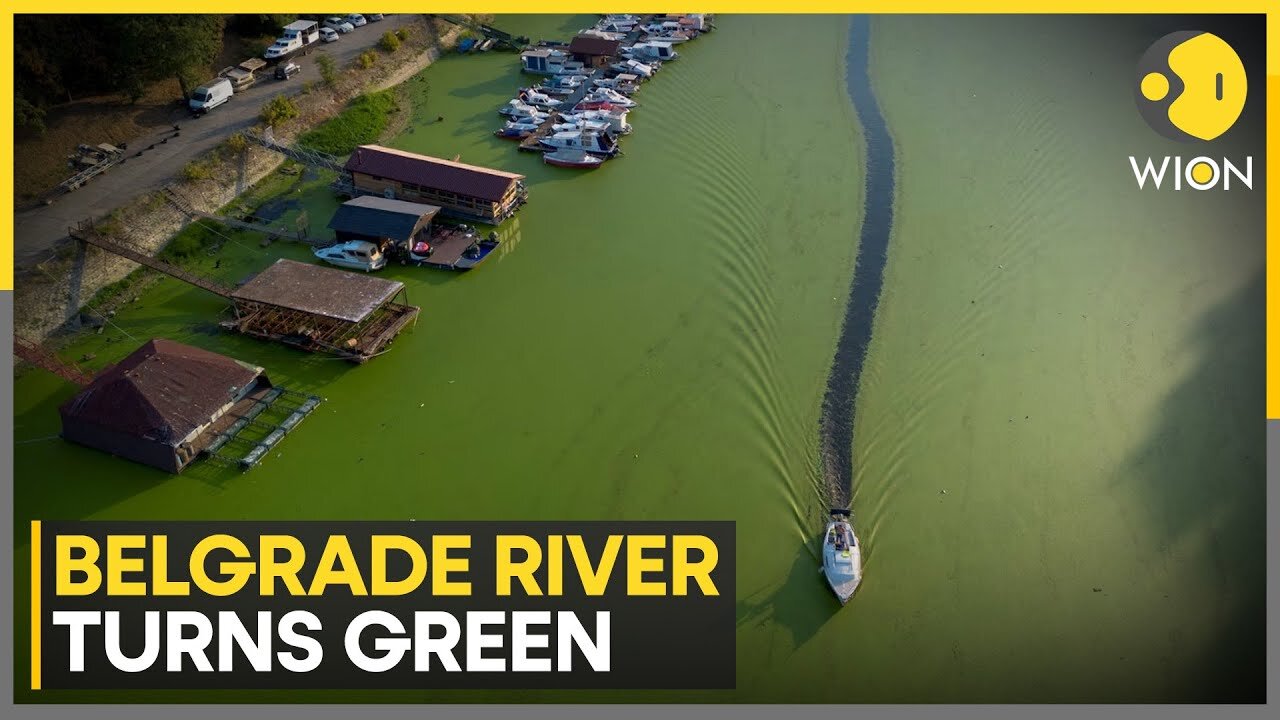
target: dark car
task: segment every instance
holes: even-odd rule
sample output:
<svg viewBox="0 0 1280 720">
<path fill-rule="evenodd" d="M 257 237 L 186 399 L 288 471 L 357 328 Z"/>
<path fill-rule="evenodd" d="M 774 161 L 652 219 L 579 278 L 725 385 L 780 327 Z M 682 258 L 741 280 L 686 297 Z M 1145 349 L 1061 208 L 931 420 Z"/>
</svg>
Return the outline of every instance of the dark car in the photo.
<svg viewBox="0 0 1280 720">
<path fill-rule="evenodd" d="M 290 61 L 277 65 L 274 72 L 276 79 L 285 80 L 301 71 L 301 67 L 295 62 Z"/>
</svg>

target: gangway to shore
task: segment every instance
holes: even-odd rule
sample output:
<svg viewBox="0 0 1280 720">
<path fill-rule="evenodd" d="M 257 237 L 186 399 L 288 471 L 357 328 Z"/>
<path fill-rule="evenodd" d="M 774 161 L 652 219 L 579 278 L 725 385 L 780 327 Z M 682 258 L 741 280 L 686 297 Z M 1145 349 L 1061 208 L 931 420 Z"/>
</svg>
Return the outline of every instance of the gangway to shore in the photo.
<svg viewBox="0 0 1280 720">
<path fill-rule="evenodd" d="M 230 298 L 232 289 L 211 279 L 188 271 L 150 255 L 128 243 L 109 238 L 98 231 L 91 221 L 86 220 L 69 229 L 69 234 L 73 238 L 107 251 L 225 298 Z"/>
<path fill-rule="evenodd" d="M 245 138 L 269 150 L 276 152 L 307 166 L 325 169 L 340 173 L 344 172 L 344 163 L 336 156 L 303 146 L 286 144 L 276 141 L 272 128 L 268 127 L 261 133 L 253 129 L 244 130 L 242 134 Z"/>
<path fill-rule="evenodd" d="M 23 360 L 56 375 L 73 384 L 82 387 L 87 386 L 92 380 L 92 376 L 78 368 L 60 361 L 57 357 L 40 345 L 15 335 L 13 346 L 13 354 Z"/>
</svg>

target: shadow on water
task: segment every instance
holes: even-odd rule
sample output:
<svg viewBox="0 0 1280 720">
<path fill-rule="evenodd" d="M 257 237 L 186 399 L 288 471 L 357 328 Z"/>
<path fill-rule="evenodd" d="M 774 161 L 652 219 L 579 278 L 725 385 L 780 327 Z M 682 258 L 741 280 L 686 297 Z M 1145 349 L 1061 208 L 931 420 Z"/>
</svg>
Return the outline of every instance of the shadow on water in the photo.
<svg viewBox="0 0 1280 720">
<path fill-rule="evenodd" d="M 820 436 L 826 488 L 832 507 L 848 507 L 852 498 L 852 451 L 856 398 L 865 356 L 871 340 L 874 318 L 882 287 L 893 216 L 895 165 L 893 142 L 876 100 L 869 75 L 870 17 L 856 15 L 851 21 L 849 50 L 847 56 L 847 87 L 866 140 L 866 189 L 864 213 L 854 274 L 840 334 L 829 374 L 820 417 Z"/>
<path fill-rule="evenodd" d="M 1249 284 L 1201 318 L 1189 350 L 1200 355 L 1196 366 L 1159 406 L 1159 422 L 1122 472 L 1123 481 L 1143 484 L 1147 522 L 1156 539 L 1154 563 L 1174 563 L 1197 557 L 1204 558 L 1196 573 L 1212 584 L 1215 604 L 1199 608 L 1202 622 L 1216 624 L 1213 642 L 1198 649 L 1202 657 L 1180 663 L 1189 671 L 1181 686 L 1191 702 L 1259 702 L 1265 700 L 1266 551 L 1265 470 L 1265 281 L 1261 271 Z M 1189 554 L 1175 552 L 1174 547 L 1194 548 Z M 1186 647 L 1179 652 L 1196 652 L 1198 648 Z"/>
<path fill-rule="evenodd" d="M 782 584 L 771 591 L 760 591 L 738 600 L 736 611 L 737 627 L 752 626 L 764 628 L 773 626 L 785 628 L 790 634 L 793 648 L 799 648 L 817 634 L 827 622 L 834 618 L 840 607 L 839 602 L 827 588 L 820 570 L 821 563 L 815 550 L 808 544 L 801 544 L 798 548 L 791 568 Z"/>
</svg>

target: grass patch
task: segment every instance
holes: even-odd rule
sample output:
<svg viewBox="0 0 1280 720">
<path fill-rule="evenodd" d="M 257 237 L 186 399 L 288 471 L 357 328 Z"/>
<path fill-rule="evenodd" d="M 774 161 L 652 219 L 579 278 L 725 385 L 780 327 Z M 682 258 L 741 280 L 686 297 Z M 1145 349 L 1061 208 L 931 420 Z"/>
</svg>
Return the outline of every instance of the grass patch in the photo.
<svg viewBox="0 0 1280 720">
<path fill-rule="evenodd" d="M 399 107 L 393 91 L 388 90 L 364 94 L 354 98 L 342 112 L 299 137 L 301 145 L 338 156 L 349 154 L 358 145 L 376 142 L 387 127 L 387 115 L 398 111 Z"/>
<path fill-rule="evenodd" d="M 216 234 L 200 226 L 190 225 L 172 238 L 165 246 L 158 255 L 160 259 L 176 264 L 195 258 L 220 239 Z"/>
</svg>

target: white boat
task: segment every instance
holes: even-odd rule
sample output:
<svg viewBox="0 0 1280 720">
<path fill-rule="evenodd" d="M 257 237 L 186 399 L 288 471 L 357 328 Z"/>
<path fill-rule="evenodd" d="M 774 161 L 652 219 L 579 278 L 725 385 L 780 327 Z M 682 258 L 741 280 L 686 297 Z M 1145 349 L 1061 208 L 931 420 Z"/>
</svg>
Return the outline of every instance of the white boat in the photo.
<svg viewBox="0 0 1280 720">
<path fill-rule="evenodd" d="M 528 105 L 541 110 L 549 110 L 554 109 L 561 105 L 562 101 L 554 98 L 544 93 L 539 92 L 534 88 L 525 88 L 520 91 L 518 99 Z"/>
<path fill-rule="evenodd" d="M 647 78 L 651 78 L 656 71 L 654 66 L 632 59 L 627 59 L 611 64 L 610 68 L 621 74 L 632 74 Z"/>
<path fill-rule="evenodd" d="M 579 169 L 593 169 L 603 164 L 604 159 L 582 150 L 572 149 L 561 149 L 543 154 L 544 163 L 555 166 Z"/>
<path fill-rule="evenodd" d="M 597 122 L 605 123 L 610 131 L 616 134 L 629 134 L 633 128 L 627 121 L 628 110 L 623 109 L 611 110 L 613 111 L 599 110 L 586 110 L 579 112 L 562 114 L 561 119 L 569 123 Z"/>
<path fill-rule="evenodd" d="M 373 242 L 355 240 L 341 243 L 331 246 L 314 250 L 313 254 L 319 259 L 327 263 L 340 267 L 367 272 L 383 268 L 386 263 L 386 257 Z"/>
<path fill-rule="evenodd" d="M 659 42 L 671 44 L 679 44 L 692 39 L 685 31 L 677 30 L 672 30 L 646 34 L 644 38 L 644 42 Z"/>
<path fill-rule="evenodd" d="M 543 122 L 549 117 L 549 113 L 543 111 L 518 99 L 512 99 L 497 112 L 513 120 L 525 120 Z"/>
<path fill-rule="evenodd" d="M 583 120 L 579 121 L 553 124 L 551 129 L 555 132 L 581 131 L 598 132 L 606 131 L 610 129 L 608 123 L 594 120 Z"/>
<path fill-rule="evenodd" d="M 626 38 L 626 32 L 616 32 L 603 30 L 595 27 L 580 30 L 579 35 L 598 37 L 608 40 L 615 40 L 620 41 Z"/>
<path fill-rule="evenodd" d="M 832 590 L 843 605 L 847 603 L 859 586 L 862 576 L 861 548 L 849 519 L 849 511 L 840 509 L 831 509 L 831 520 L 827 525 L 823 540 L 822 555 L 823 564 L 820 569 Z"/>
<path fill-rule="evenodd" d="M 617 107 L 630 109 L 636 107 L 639 103 L 616 91 L 602 87 L 598 87 L 585 95 L 581 102 L 585 103 L 604 102 Z"/>
<path fill-rule="evenodd" d="M 549 150 L 581 150 L 596 155 L 610 157 L 616 155 L 620 152 L 616 138 L 607 132 L 575 131 L 566 131 L 553 133 L 539 141 L 542 146 Z"/>
<path fill-rule="evenodd" d="M 622 51 L 624 55 L 643 62 L 655 60 L 666 61 L 677 59 L 679 55 L 672 47 L 671 42 L 646 41 L 637 43 Z"/>
<path fill-rule="evenodd" d="M 571 94 L 581 87 L 586 80 L 586 76 L 578 75 L 557 75 L 555 76 L 550 76 L 542 82 L 540 87 L 541 91 L 551 94 L 559 94 L 564 95 Z"/>
<path fill-rule="evenodd" d="M 621 79 L 621 76 L 612 78 L 596 78 L 592 80 L 593 87 L 602 87 L 610 89 L 628 96 L 633 94 L 638 90 L 638 86 L 634 84 Z"/>
</svg>

